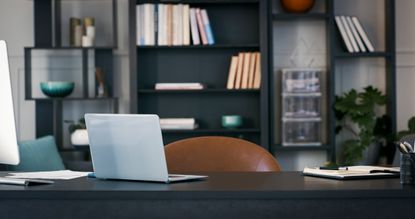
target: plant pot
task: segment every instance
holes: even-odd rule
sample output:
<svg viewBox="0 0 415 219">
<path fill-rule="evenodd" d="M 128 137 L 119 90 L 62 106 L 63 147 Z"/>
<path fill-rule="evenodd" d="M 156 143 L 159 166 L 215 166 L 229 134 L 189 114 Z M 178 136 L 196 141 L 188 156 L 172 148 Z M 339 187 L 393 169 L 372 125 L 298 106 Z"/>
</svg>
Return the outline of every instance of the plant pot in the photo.
<svg viewBox="0 0 415 219">
<path fill-rule="evenodd" d="M 315 0 L 281 0 L 281 4 L 283 9 L 287 12 L 292 13 L 305 13 L 307 12 L 314 6 Z"/>
<path fill-rule="evenodd" d="M 363 152 L 363 157 L 361 161 L 357 163 L 359 164 L 357 165 L 377 165 L 379 161 L 380 154 L 381 148 L 381 144 L 376 142 L 369 145 Z"/>
<path fill-rule="evenodd" d="M 71 141 L 72 145 L 89 145 L 89 143 L 88 134 L 86 129 L 76 129 L 71 135 Z"/>
</svg>

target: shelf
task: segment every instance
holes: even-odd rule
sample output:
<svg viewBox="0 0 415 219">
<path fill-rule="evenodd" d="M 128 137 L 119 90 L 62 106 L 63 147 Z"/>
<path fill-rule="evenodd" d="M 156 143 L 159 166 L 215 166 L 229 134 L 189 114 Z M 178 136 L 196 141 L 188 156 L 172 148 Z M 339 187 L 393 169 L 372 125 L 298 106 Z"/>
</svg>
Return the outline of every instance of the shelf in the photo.
<svg viewBox="0 0 415 219">
<path fill-rule="evenodd" d="M 92 98 L 73 97 L 75 98 L 29 98 L 25 100 L 45 101 L 103 101 L 114 100 L 118 100 L 118 98 L 114 97 L 108 97 L 96 98 L 90 97 Z"/>
<path fill-rule="evenodd" d="M 335 56 L 337 58 L 387 58 L 392 56 L 392 54 L 388 52 L 375 52 L 357 53 L 350 53 L 342 52 L 340 53 L 336 53 Z"/>
<path fill-rule="evenodd" d="M 191 93 L 199 94 L 210 93 L 258 93 L 261 91 L 258 89 L 231 89 L 233 90 L 227 89 L 211 89 L 191 90 L 164 90 L 146 89 L 142 89 L 138 90 L 139 95 L 140 94 L 172 94 Z"/>
<path fill-rule="evenodd" d="M 329 16 L 329 15 L 325 13 L 315 13 L 297 14 L 280 13 L 278 14 L 273 14 L 272 17 L 274 21 L 283 20 L 324 20 L 330 17 Z"/>
<path fill-rule="evenodd" d="M 96 50 L 110 50 L 117 49 L 114 47 L 71 47 L 67 46 L 69 47 L 25 47 L 25 49 L 36 50 L 87 50 L 91 49 Z"/>
<path fill-rule="evenodd" d="M 197 45 L 177 46 L 157 46 L 159 45 L 153 46 L 137 46 L 137 49 L 184 49 L 259 49 L 259 45 L 257 44 L 216 44 L 212 45 Z"/>
<path fill-rule="evenodd" d="M 332 149 L 327 145 L 317 146 L 290 146 L 274 145 L 274 151 L 323 151 Z"/>
<path fill-rule="evenodd" d="M 195 129 L 193 130 L 163 130 L 161 131 L 165 134 L 200 134 L 219 133 L 224 133 L 229 134 L 236 133 L 234 134 L 243 133 L 260 133 L 260 129 Z"/>
</svg>

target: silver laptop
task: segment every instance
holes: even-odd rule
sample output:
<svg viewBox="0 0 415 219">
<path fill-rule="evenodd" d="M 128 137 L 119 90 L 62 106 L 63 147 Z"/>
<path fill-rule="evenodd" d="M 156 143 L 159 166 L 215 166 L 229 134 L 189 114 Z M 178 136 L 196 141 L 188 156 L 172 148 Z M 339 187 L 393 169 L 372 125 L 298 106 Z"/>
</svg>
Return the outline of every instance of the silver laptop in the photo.
<svg viewBox="0 0 415 219">
<path fill-rule="evenodd" d="M 86 114 L 85 116 L 89 139 L 91 154 L 95 175 L 98 178 L 148 181 L 167 182 L 165 183 L 187 180 L 191 180 L 207 178 L 207 176 L 193 175 L 169 175 L 168 172 L 158 115 L 128 114 Z"/>
</svg>

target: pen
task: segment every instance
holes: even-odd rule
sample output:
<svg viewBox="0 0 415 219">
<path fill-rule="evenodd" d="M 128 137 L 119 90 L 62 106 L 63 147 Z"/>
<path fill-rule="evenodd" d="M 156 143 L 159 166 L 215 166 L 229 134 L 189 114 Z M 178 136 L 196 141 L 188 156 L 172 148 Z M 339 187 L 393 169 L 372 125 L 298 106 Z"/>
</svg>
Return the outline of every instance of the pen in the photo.
<svg viewBox="0 0 415 219">
<path fill-rule="evenodd" d="M 319 167 L 320 170 L 348 170 L 348 167 L 327 167 L 321 166 L 323 167 Z"/>
</svg>

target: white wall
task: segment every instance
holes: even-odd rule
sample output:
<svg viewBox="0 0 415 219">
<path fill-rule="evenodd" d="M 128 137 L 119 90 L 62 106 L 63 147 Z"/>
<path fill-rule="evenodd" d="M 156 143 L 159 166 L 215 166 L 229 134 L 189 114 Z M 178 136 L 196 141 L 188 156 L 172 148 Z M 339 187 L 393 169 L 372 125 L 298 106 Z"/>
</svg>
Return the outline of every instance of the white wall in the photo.
<svg viewBox="0 0 415 219">
<path fill-rule="evenodd" d="M 19 139 L 32 139 L 35 137 L 34 102 L 24 100 L 24 77 L 23 47 L 32 46 L 34 42 L 33 33 L 33 2 L 26 0 L 0 0 L 0 39 L 7 40 L 9 48 L 10 65 L 12 73 L 12 81 L 15 100 Z M 415 114 L 415 102 L 412 97 L 415 92 L 415 41 L 415 30 L 412 26 L 415 19 L 415 0 L 397 0 L 396 5 L 397 13 L 397 50 L 398 54 L 397 79 L 398 125 L 398 129 L 404 129 L 409 118 Z M 128 112 L 129 106 L 129 88 L 128 33 L 127 0 L 118 0 L 118 48 L 115 52 L 115 71 L 118 75 L 115 79 L 115 93 L 120 99 L 120 112 Z M 383 79 L 375 74 L 382 68 L 383 63 L 375 60 L 369 65 L 356 61 L 355 65 L 360 66 L 358 71 L 351 70 L 346 67 L 338 69 L 340 76 L 336 82 L 338 93 L 354 87 L 360 87 L 364 84 L 371 84 L 382 87 L 385 83 Z M 288 152 L 277 154 L 278 158 L 286 170 L 293 170 L 300 169 L 307 165 L 319 165 L 326 161 L 325 152 Z M 353 5 L 348 1 L 337 1 L 345 4 L 344 8 L 338 10 L 354 11 L 369 22 L 376 22 L 382 19 L 376 14 L 372 15 L 368 12 L 383 11 L 377 0 L 371 0 L 374 4 L 367 4 L 366 0 L 364 1 L 353 0 Z M 383 45 L 383 39 L 377 37 L 378 28 L 368 30 L 378 45 Z M 318 56 L 324 56 L 324 49 L 317 45 L 317 49 L 314 49 Z M 362 5 L 370 5 L 369 9 Z M 350 77 L 350 72 L 355 75 Z M 350 9 L 347 5 L 352 5 Z"/>
</svg>

